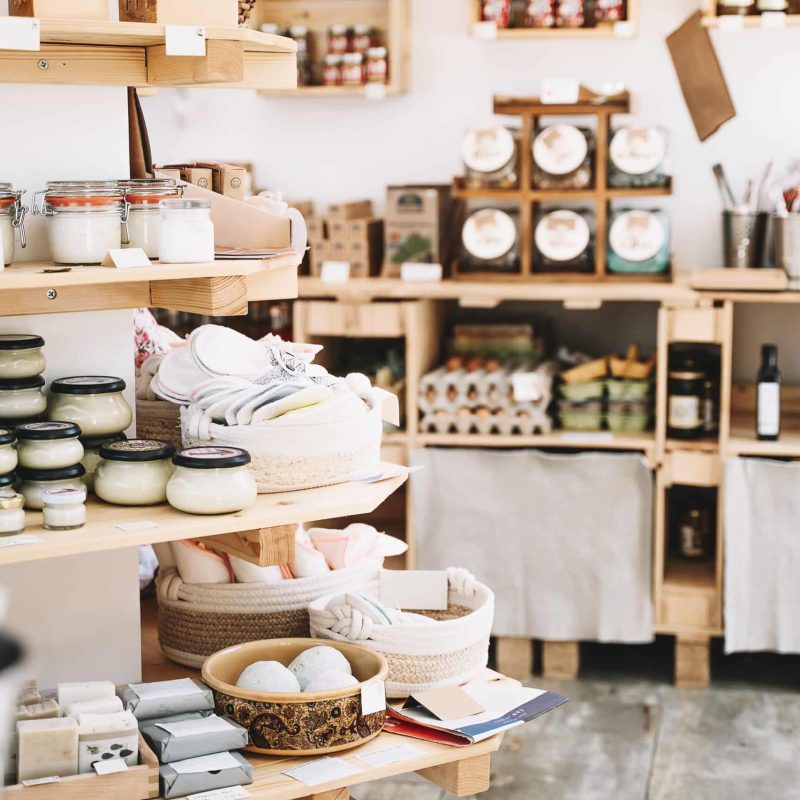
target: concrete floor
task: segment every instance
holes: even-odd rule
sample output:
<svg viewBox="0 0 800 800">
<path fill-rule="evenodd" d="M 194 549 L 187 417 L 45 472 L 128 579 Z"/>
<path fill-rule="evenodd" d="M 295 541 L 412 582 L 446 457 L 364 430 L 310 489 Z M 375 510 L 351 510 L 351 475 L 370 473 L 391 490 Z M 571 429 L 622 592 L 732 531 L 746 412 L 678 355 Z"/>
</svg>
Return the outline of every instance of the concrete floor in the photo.
<svg viewBox="0 0 800 800">
<path fill-rule="evenodd" d="M 492 758 L 492 789 L 479 797 L 490 800 L 798 800 L 800 793 L 800 658 L 762 655 L 724 658 L 716 651 L 712 661 L 713 687 L 705 690 L 679 690 L 670 685 L 671 641 L 661 640 L 651 647 L 626 648 L 593 645 L 583 647 L 581 680 L 564 682 L 532 677 L 529 685 L 550 689 L 571 698 L 568 704 L 507 734 L 500 752 Z M 359 800 L 445 800 L 448 795 L 414 775 L 353 788 L 353 796 Z"/>
</svg>

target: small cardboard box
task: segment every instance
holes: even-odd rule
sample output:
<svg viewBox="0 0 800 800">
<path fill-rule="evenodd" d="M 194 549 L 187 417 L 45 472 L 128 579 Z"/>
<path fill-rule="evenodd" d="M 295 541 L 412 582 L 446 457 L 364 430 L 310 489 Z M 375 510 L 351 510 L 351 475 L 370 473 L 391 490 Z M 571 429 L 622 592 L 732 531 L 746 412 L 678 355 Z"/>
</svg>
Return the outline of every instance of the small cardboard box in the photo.
<svg viewBox="0 0 800 800">
<path fill-rule="evenodd" d="M 330 260 L 344 261 L 348 261 L 349 249 L 347 241 L 328 240 L 326 244 L 326 251 Z"/>
<path fill-rule="evenodd" d="M 332 204 L 328 206 L 327 217 L 329 221 L 344 221 L 361 218 L 369 218 L 373 216 L 372 200 L 362 200 Z"/>
<path fill-rule="evenodd" d="M 322 263 L 330 258 L 328 254 L 328 242 L 324 240 L 310 243 L 309 256 L 309 264 L 311 276 L 320 276 Z"/>
<path fill-rule="evenodd" d="M 307 229 L 309 242 L 318 242 L 324 240 L 326 237 L 326 224 L 323 218 L 307 216 L 305 218 Z"/>
<path fill-rule="evenodd" d="M 168 177 L 176 180 L 182 180 L 181 175 L 181 170 L 178 168 L 162 168 L 157 166 L 153 168 L 162 173 L 164 177 Z"/>
<path fill-rule="evenodd" d="M 347 260 L 354 261 L 358 261 L 362 260 L 369 261 L 372 251 L 369 242 L 363 240 L 359 241 L 351 241 L 347 243 Z"/>
<path fill-rule="evenodd" d="M 163 24 L 179 24 L 234 28 L 238 26 L 238 0 L 119 0 L 119 13 L 120 21 L 144 22 Z M 57 0 L 60 4 L 65 4 L 68 0 Z"/>
<path fill-rule="evenodd" d="M 198 162 L 196 166 L 211 170 L 212 180 L 211 187 L 213 191 L 236 200 L 244 201 L 247 182 L 247 172 L 246 167 L 214 162 Z"/>
<path fill-rule="evenodd" d="M 212 171 L 206 168 L 192 167 L 188 167 L 180 170 L 181 179 L 199 187 L 205 189 L 213 190 L 213 178 Z"/>
<path fill-rule="evenodd" d="M 343 242 L 347 240 L 347 221 L 328 217 L 325 221 L 327 232 L 327 237 L 331 240 Z"/>
<path fill-rule="evenodd" d="M 376 275 L 377 271 L 368 260 L 350 260 L 350 276 L 353 278 L 361 278 L 370 277 Z"/>
<path fill-rule="evenodd" d="M 315 216 L 314 202 L 310 200 L 299 200 L 297 201 L 287 201 L 289 206 L 289 207 L 297 209 L 307 221 Z"/>
<path fill-rule="evenodd" d="M 383 219 L 360 219 L 350 220 L 346 222 L 346 236 L 349 241 L 366 240 L 372 241 L 383 238 Z"/>
<path fill-rule="evenodd" d="M 109 13 L 107 0 L 8 0 L 9 16 L 24 16 L 45 19 L 109 21 Z"/>
</svg>

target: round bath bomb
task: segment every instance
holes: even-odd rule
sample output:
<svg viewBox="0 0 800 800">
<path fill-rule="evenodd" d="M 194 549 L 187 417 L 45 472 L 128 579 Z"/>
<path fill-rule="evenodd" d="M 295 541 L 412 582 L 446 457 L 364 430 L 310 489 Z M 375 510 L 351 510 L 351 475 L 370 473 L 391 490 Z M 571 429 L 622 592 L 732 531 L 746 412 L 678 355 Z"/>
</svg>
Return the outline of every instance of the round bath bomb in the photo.
<svg viewBox="0 0 800 800">
<path fill-rule="evenodd" d="M 316 646 L 302 652 L 290 663 L 288 668 L 296 678 L 300 686 L 304 691 L 307 684 L 317 675 L 324 672 L 334 671 L 352 674 L 352 669 L 349 663 L 339 650 L 329 646 Z"/>
<path fill-rule="evenodd" d="M 306 685 L 304 689 L 305 692 L 322 692 L 346 688 L 359 685 L 359 681 L 350 673 L 337 670 L 330 670 L 319 673 L 310 680 Z"/>
<path fill-rule="evenodd" d="M 276 661 L 258 661 L 245 668 L 238 678 L 236 685 L 239 688 L 260 692 L 301 692 L 300 686 L 294 674 L 282 664 Z"/>
</svg>

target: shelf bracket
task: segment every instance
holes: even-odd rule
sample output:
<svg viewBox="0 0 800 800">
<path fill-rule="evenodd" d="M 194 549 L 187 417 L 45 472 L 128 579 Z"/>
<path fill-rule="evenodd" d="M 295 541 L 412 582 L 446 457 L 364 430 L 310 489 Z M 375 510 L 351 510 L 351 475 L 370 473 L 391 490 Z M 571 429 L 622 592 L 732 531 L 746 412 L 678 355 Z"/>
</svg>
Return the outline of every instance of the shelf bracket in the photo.
<svg viewBox="0 0 800 800">
<path fill-rule="evenodd" d="M 458 797 L 463 797 L 487 791 L 490 787 L 490 754 L 485 754 L 475 757 L 418 770 L 417 774 L 448 792 Z"/>
<path fill-rule="evenodd" d="M 212 548 L 240 558 L 258 566 L 270 566 L 291 563 L 294 559 L 295 525 L 284 525 L 279 527 L 265 528 L 243 532 L 224 534 L 203 539 Z"/>
</svg>

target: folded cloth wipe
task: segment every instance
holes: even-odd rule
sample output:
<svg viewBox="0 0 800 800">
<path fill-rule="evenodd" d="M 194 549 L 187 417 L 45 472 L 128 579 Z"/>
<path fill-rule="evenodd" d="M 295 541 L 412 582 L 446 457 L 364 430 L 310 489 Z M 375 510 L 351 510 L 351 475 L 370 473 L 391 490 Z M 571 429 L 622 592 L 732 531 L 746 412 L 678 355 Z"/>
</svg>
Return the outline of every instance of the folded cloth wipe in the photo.
<svg viewBox="0 0 800 800">
<path fill-rule="evenodd" d="M 131 711 L 137 719 L 148 719 L 194 711 L 213 710 L 214 706 L 213 694 L 210 688 L 198 680 L 186 678 L 175 680 L 149 683 L 131 684 L 127 686 L 119 693 L 127 710 Z"/>
<path fill-rule="evenodd" d="M 236 582 L 227 556 L 221 555 L 211 551 L 202 544 L 192 539 L 172 542 L 172 551 L 178 572 L 184 582 L 194 584 L 223 584 Z"/>
<path fill-rule="evenodd" d="M 324 555 L 315 548 L 308 533 L 299 525 L 295 535 L 295 559 L 291 564 L 291 570 L 294 578 L 303 578 L 321 576 L 331 571 L 327 563 Z"/>
<path fill-rule="evenodd" d="M 225 718 L 212 715 L 207 717 L 193 718 L 169 718 L 143 724 L 140 729 L 143 737 L 162 763 L 173 762 L 245 747 L 248 742 L 248 733 L 246 729 Z"/>
<path fill-rule="evenodd" d="M 400 540 L 379 531 L 372 526 L 361 523 L 352 523 L 343 530 L 316 528 L 309 529 L 308 535 L 315 549 L 323 554 L 327 563 L 331 569 L 339 569 L 367 561 L 402 554 L 409 548 Z"/>
<path fill-rule="evenodd" d="M 160 767 L 160 782 L 162 796 L 167 799 L 190 794 L 252 783 L 252 768 L 248 761 L 237 752 L 224 752 L 165 764 Z"/>
</svg>

